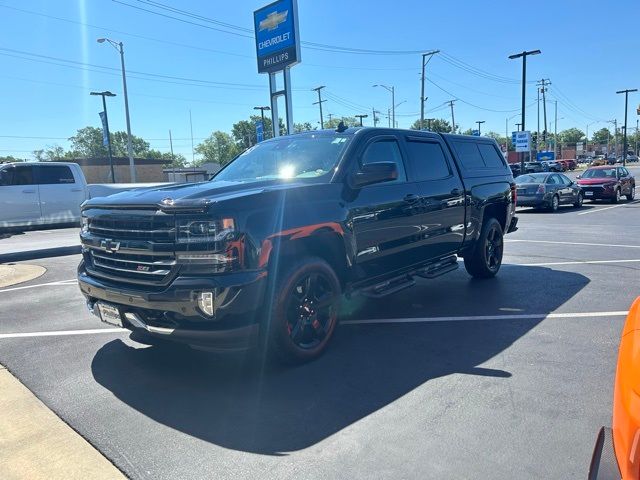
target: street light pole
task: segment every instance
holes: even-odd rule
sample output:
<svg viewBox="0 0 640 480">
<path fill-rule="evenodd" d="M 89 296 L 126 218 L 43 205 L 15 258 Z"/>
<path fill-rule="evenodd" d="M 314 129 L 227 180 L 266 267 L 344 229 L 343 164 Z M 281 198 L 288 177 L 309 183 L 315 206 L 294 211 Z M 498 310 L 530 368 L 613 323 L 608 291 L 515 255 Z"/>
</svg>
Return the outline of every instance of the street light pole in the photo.
<svg viewBox="0 0 640 480">
<path fill-rule="evenodd" d="M 104 91 L 102 92 L 90 92 L 90 95 L 95 96 L 101 96 L 102 98 L 104 117 L 104 127 L 105 125 L 107 143 L 109 160 L 110 169 L 111 177 L 111 182 L 115 184 L 115 176 L 113 160 L 110 135 L 109 129 L 107 109 L 105 97 L 113 97 L 117 96 L 109 91 Z"/>
<path fill-rule="evenodd" d="M 481 133 L 481 124 L 486 122 L 484 121 L 484 119 L 483 121 L 476 121 L 475 123 L 479 124 L 478 125 L 478 134 L 480 137 Z"/>
<path fill-rule="evenodd" d="M 626 159 L 628 146 L 627 143 L 627 121 L 628 99 L 628 94 L 631 92 L 637 92 L 639 89 L 625 89 L 627 90 L 617 91 L 616 94 L 620 94 L 625 93 L 625 121 L 624 125 L 623 144 L 623 166 L 626 166 Z"/>
<path fill-rule="evenodd" d="M 130 179 L 132 183 L 136 183 L 136 172 L 133 154 L 132 141 L 128 100 L 128 96 L 126 78 L 123 43 L 121 42 L 117 42 L 107 38 L 101 38 L 97 39 L 98 43 L 108 42 L 120 53 L 123 84 L 123 88 L 127 133 L 127 150 L 129 159 L 130 173 Z"/>
<path fill-rule="evenodd" d="M 264 127 L 265 118 L 264 111 L 269 111 L 271 110 L 270 106 L 258 106 L 254 107 L 254 110 L 260 110 L 261 112 L 261 117 Z"/>
<path fill-rule="evenodd" d="M 359 114 L 354 116 L 359 119 L 360 125 L 362 128 L 363 124 L 363 118 L 367 118 L 369 116 L 366 114 Z"/>
<path fill-rule="evenodd" d="M 507 58 L 512 59 L 522 58 L 522 87 L 521 110 L 521 125 L 522 131 L 525 131 L 525 112 L 526 104 L 525 106 L 526 96 L 526 62 L 527 56 L 540 54 L 542 52 L 539 50 L 533 50 L 531 51 L 524 51 L 520 53 L 511 55 Z M 525 172 L 524 171 L 524 151 L 521 155 L 521 171 Z"/>
<path fill-rule="evenodd" d="M 426 101 L 425 94 L 425 68 L 427 64 L 430 60 L 434 54 L 439 53 L 439 50 L 433 50 L 422 54 L 422 62 L 421 85 L 421 92 L 420 103 L 421 107 L 420 124 L 421 131 L 424 127 L 424 106 Z M 429 57 L 429 60 L 426 60 L 426 57 Z"/>
<path fill-rule="evenodd" d="M 385 85 L 380 84 L 376 84 L 372 86 L 375 87 L 382 87 L 384 88 L 391 93 L 392 101 L 392 109 L 391 117 L 392 125 L 396 126 L 395 125 L 395 87 L 393 86 L 390 87 Z"/>
</svg>

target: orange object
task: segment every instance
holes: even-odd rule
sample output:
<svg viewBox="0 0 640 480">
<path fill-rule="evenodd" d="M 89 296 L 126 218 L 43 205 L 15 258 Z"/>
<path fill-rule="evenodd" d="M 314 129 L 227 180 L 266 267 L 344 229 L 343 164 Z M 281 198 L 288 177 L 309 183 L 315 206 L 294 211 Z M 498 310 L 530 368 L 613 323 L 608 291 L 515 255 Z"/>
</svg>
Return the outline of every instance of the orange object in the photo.
<svg viewBox="0 0 640 480">
<path fill-rule="evenodd" d="M 640 480 L 640 296 L 632 305 L 623 330 L 620 344 L 614 392 L 613 419 L 613 443 L 619 469 L 624 480 Z"/>
<path fill-rule="evenodd" d="M 621 336 L 614 389 L 612 428 L 602 427 L 598 435 L 588 476 L 589 480 L 640 480 L 640 296 L 632 305 L 627 317 Z"/>
</svg>

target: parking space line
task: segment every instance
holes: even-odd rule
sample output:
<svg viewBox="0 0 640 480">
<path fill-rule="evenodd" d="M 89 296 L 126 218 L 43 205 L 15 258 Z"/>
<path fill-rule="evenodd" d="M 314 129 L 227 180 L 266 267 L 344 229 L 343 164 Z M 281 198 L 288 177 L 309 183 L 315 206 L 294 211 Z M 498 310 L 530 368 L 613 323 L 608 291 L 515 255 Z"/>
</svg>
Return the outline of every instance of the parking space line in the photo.
<svg viewBox="0 0 640 480">
<path fill-rule="evenodd" d="M 102 329 L 71 330 L 63 331 L 49 331 L 37 332 L 15 333 L 0 334 L 0 339 L 18 338 L 39 337 L 64 336 L 75 335 L 81 335 L 113 333 L 119 333 L 128 332 L 128 330 L 123 328 L 106 328 Z"/>
<path fill-rule="evenodd" d="M 2 289 L 0 289 L 0 293 L 2 293 L 20 290 L 50 286 L 58 286 L 77 285 L 77 279 L 70 279 L 68 280 L 56 281 L 47 283 L 30 285 L 18 287 L 14 287 Z"/>
<path fill-rule="evenodd" d="M 540 263 L 513 264 L 506 264 L 504 265 L 529 266 L 545 266 L 568 265 L 591 264 L 598 264 L 621 263 L 633 263 L 640 262 L 640 259 L 625 259 L 623 260 L 597 260 L 575 261 L 556 262 Z"/>
<path fill-rule="evenodd" d="M 584 215 L 592 213 L 594 213 L 602 211 L 625 206 L 631 204 L 636 204 L 640 201 L 639 200 L 635 200 L 635 201 L 620 204 L 601 208 L 596 208 L 586 211 L 578 213 L 578 215 Z"/>
<path fill-rule="evenodd" d="M 340 322 L 341 325 L 380 324 L 428 323 L 437 322 L 470 321 L 495 320 L 522 320 L 560 318 L 584 318 L 607 317 L 620 317 L 628 315 L 628 311 L 606 311 L 602 312 L 588 312 L 566 313 L 550 313 L 528 314 L 497 315 L 477 316 L 465 316 L 431 317 L 407 318 L 385 319 L 349 320 Z"/>
<path fill-rule="evenodd" d="M 507 243 L 536 243 L 553 244 L 570 245 L 593 246 L 609 247 L 624 248 L 639 248 L 640 250 L 640 245 L 630 245 L 612 244 L 590 243 L 575 242 L 559 241 L 537 240 L 519 239 L 509 239 L 504 241 Z"/>
<path fill-rule="evenodd" d="M 476 316 L 419 317 L 414 318 L 376 319 L 354 320 L 341 321 L 340 325 L 394 324 L 427 323 L 465 321 L 502 320 L 530 320 L 562 318 L 588 318 L 611 317 L 626 317 L 629 311 L 601 311 L 595 312 L 551 313 L 494 315 Z M 128 333 L 129 330 L 122 328 L 104 328 L 102 329 L 94 329 L 32 332 L 16 333 L 8 333 L 0 334 L 0 339 L 46 337 L 103 334 L 111 334 Z"/>
</svg>

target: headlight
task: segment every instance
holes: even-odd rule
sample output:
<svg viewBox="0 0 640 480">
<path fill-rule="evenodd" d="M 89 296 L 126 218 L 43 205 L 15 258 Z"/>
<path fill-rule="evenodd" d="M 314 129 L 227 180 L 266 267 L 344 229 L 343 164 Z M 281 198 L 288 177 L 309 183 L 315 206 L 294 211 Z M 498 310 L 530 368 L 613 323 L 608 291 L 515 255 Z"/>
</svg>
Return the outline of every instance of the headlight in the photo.
<svg viewBox="0 0 640 480">
<path fill-rule="evenodd" d="M 216 242 L 224 241 L 233 236 L 235 229 L 235 223 L 233 219 L 227 218 L 226 219 L 210 220 L 179 220 L 177 225 L 178 231 L 178 241 L 186 243 L 197 242 L 197 243 Z"/>
<path fill-rule="evenodd" d="M 89 229 L 89 221 L 88 217 L 82 216 L 81 219 L 81 233 L 88 233 Z"/>
</svg>

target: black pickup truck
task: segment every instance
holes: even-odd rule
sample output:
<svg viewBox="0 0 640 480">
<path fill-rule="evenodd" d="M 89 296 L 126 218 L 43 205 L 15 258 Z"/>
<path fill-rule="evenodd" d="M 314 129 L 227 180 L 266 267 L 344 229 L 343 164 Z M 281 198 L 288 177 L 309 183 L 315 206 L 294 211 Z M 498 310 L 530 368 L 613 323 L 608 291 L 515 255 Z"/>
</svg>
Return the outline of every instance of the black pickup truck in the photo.
<svg viewBox="0 0 640 480">
<path fill-rule="evenodd" d="M 89 200 L 83 204 L 81 238 L 83 259 L 78 268 L 79 285 L 90 309 L 105 322 L 131 329 L 135 338 L 148 341 L 174 340 L 201 349 L 229 351 L 261 346 L 285 361 L 305 361 L 323 352 L 335 329 L 340 298 L 357 294 L 378 298 L 412 286 L 416 277 L 432 278 L 457 268 L 459 256 L 472 277 L 492 278 L 502 266 L 503 234 L 516 230 L 516 192 L 512 175 L 494 139 L 382 128 L 338 128 L 274 138 L 250 148 L 221 170 L 211 181 L 132 191 Z"/>
</svg>

